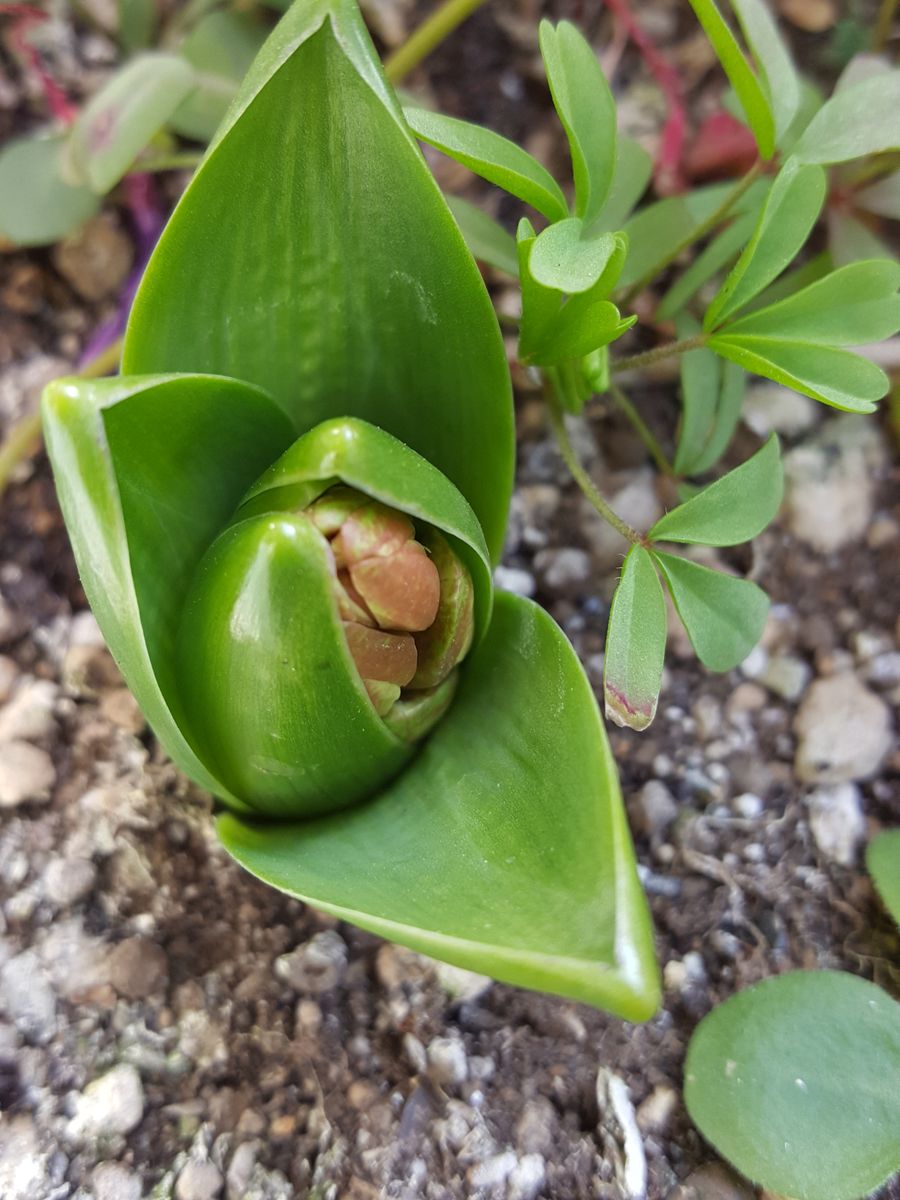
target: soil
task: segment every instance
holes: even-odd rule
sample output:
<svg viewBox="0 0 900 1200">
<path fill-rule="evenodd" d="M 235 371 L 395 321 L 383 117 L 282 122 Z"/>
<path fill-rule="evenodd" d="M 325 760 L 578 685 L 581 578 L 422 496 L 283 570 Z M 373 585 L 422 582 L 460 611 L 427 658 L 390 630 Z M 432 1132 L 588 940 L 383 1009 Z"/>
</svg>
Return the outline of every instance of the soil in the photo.
<svg viewBox="0 0 900 1200">
<path fill-rule="evenodd" d="M 896 595 L 900 509 L 897 458 L 886 427 L 870 420 L 873 470 L 854 501 L 858 532 L 825 554 L 799 536 L 789 512 L 731 562 L 763 583 L 775 602 L 760 658 L 723 677 L 705 672 L 676 634 L 657 719 L 647 734 L 611 731 L 656 929 L 666 1002 L 654 1020 L 636 1028 L 586 1007 L 456 972 L 321 915 L 259 884 L 230 862 L 212 836 L 209 802 L 164 759 L 127 692 L 86 609 L 43 455 L 22 467 L 0 506 L 0 722 L 19 697 L 19 739 L 50 756 L 45 795 L 0 811 L 0 967 L 6 972 L 6 1021 L 0 1020 L 0 1191 L 34 1200 L 69 1197 L 288 1198 L 625 1198 L 623 1137 L 602 1097 L 607 1072 L 624 1079 L 637 1114 L 651 1200 L 741 1199 L 755 1193 L 723 1165 L 689 1122 L 680 1093 L 685 1044 L 708 1009 L 758 979 L 799 967 L 842 968 L 900 991 L 900 940 L 865 874 L 860 850 L 879 828 L 900 822 L 897 752 L 846 784 L 859 830 L 838 819 L 837 848 L 813 817 L 829 804 L 816 782 L 797 776 L 795 717 L 813 681 L 851 672 L 885 705 L 896 706 L 900 684 Z M 620 551 L 603 538 L 560 461 L 529 383 L 519 375 L 519 479 L 502 581 L 539 599 L 567 631 L 596 685 L 602 671 L 603 634 Z M 602 46 L 609 27 L 588 4 L 521 2 L 480 12 L 416 76 L 445 111 L 485 121 L 560 160 L 562 153 L 536 69 L 533 32 L 538 15 L 582 17 Z M 33 401 L 36 383 L 72 366 L 86 337 L 115 307 L 115 290 L 88 302 L 65 280 L 52 250 L 0 256 L 1 351 L 6 425 Z M 662 502 L 639 442 L 597 402 L 572 429 L 580 454 L 597 481 L 610 492 L 630 487 L 644 506 Z M 646 417 L 670 438 L 676 412 L 672 382 L 662 378 L 634 394 Z M 687 60 L 685 6 L 657 2 L 648 13 L 659 41 Z M 639 61 L 627 50 L 620 69 L 626 111 L 646 115 L 650 89 Z M 112 1066 L 123 1089 L 93 1123 L 85 1116 L 85 1087 Z M 444 161 L 437 172 L 512 221 L 516 212 Z M 785 446 L 814 446 L 835 418 L 815 408 Z M 6 105 L 5 126 L 23 127 L 35 107 L 23 94 Z M 758 432 L 743 428 L 734 459 L 758 444 Z M 696 103 L 702 111 L 710 85 L 698 69 Z M 788 664 L 797 685 L 776 678 L 771 663 Z M 127 223 L 113 201 L 110 219 L 120 232 Z M 488 276 L 501 304 L 504 284 Z"/>
</svg>

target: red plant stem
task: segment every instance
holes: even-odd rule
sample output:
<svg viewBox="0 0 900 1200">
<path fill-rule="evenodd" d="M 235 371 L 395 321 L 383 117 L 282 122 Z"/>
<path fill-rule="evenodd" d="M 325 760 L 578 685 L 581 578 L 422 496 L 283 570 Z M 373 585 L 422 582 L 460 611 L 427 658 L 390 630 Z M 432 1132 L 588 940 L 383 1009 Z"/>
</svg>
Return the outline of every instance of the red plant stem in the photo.
<svg viewBox="0 0 900 1200">
<path fill-rule="evenodd" d="M 49 18 L 48 14 L 28 5 L 1 3 L 0 14 L 14 17 L 14 22 L 9 31 L 9 41 L 12 49 L 23 61 L 39 82 L 48 106 L 53 116 L 63 124 L 71 124 L 77 115 L 77 108 L 71 104 L 44 64 L 39 52 L 29 41 L 27 35 L 30 28 Z"/>
<path fill-rule="evenodd" d="M 662 133 L 654 173 L 657 192 L 664 195 L 683 190 L 684 186 L 681 163 L 685 143 L 687 122 L 681 82 L 676 70 L 651 41 L 630 10 L 627 0 L 607 0 L 608 6 L 634 43 L 644 59 L 649 70 L 661 88 L 667 104 L 668 114 Z"/>
</svg>

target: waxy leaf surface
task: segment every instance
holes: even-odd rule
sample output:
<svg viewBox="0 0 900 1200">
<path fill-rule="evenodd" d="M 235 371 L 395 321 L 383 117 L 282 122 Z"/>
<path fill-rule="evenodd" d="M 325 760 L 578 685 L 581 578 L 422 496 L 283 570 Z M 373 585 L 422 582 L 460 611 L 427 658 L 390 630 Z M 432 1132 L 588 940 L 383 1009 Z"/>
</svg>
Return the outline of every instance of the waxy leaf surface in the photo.
<svg viewBox="0 0 900 1200">
<path fill-rule="evenodd" d="M 763 0 L 730 0 L 746 40 L 751 50 L 774 121 L 776 144 L 781 145 L 784 136 L 790 128 L 800 105 L 800 81 L 788 50 L 769 9 Z"/>
<path fill-rule="evenodd" d="M 290 9 L 256 59 L 229 114 L 165 230 L 138 293 L 125 339 L 125 371 L 213 370 L 263 386 L 289 415 L 299 433 L 337 414 L 363 417 L 394 434 L 443 471 L 461 490 L 477 513 L 493 556 L 499 556 L 512 481 L 513 432 L 509 377 L 499 329 L 481 277 L 388 88 L 354 0 L 309 0 Z"/>
<path fill-rule="evenodd" d="M 704 1018 L 690 1042 L 685 1068 L 685 1098 L 689 1113 L 706 1138 L 744 1174 L 770 1192 L 803 1200 L 855 1200 L 873 1191 L 900 1166 L 900 1006 L 876 985 L 848 974 L 829 971 L 799 971 L 766 980 L 735 995 Z"/>
<path fill-rule="evenodd" d="M 713 671 L 727 671 L 741 663 L 760 639 L 763 630 L 770 602 L 763 591 L 752 582 L 715 571 L 686 559 L 654 550 L 653 556 L 663 572 L 678 613 L 699 659 Z"/>
<path fill-rule="evenodd" d="M 878 892 L 895 921 L 900 927 L 900 829 L 892 829 L 877 835 L 869 844 L 866 850 L 866 865 Z"/>
<path fill-rule="evenodd" d="M 792 152 L 804 163 L 833 164 L 864 156 L 900 149 L 900 69 L 878 73 L 836 93 L 815 115 Z"/>
<path fill-rule="evenodd" d="M 606 716 L 617 724 L 639 730 L 647 728 L 655 716 L 663 668 L 667 630 L 665 600 L 661 584 L 650 554 L 641 546 L 632 546 L 626 557 L 612 603 L 606 638 L 604 665 L 604 695 Z"/>
<path fill-rule="evenodd" d="M 515 143 L 488 129 L 471 123 L 416 107 L 406 107 L 404 117 L 417 137 L 438 149 L 482 177 L 529 204 L 551 221 L 561 220 L 568 216 L 568 208 L 562 190 L 546 169 L 529 154 Z"/>
<path fill-rule="evenodd" d="M 490 633 L 465 664 L 457 700 L 410 765 L 374 800 L 337 816 L 270 828 L 225 816 L 219 820 L 219 834 L 230 853 L 257 877 L 326 911 L 420 951 L 512 983 L 567 995 L 639 1021 L 652 1015 L 660 998 L 646 905 L 635 876 L 633 856 L 612 759 L 590 686 L 568 641 L 549 617 L 526 600 L 500 593 Z"/>
</svg>

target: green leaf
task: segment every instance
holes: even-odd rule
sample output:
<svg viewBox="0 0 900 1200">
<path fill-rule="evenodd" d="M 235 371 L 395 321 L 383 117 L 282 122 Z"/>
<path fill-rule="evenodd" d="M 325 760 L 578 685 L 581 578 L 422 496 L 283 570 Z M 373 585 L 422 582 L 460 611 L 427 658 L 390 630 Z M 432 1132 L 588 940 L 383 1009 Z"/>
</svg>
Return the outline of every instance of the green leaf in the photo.
<svg viewBox="0 0 900 1200">
<path fill-rule="evenodd" d="M 660 321 L 672 319 L 684 310 L 689 302 L 704 285 L 737 256 L 749 240 L 756 223 L 756 214 L 751 212 L 740 216 L 707 244 L 666 294 L 656 310 L 656 319 Z"/>
<path fill-rule="evenodd" d="M 750 373 L 758 374 L 841 410 L 862 413 L 874 412 L 876 403 L 889 391 L 889 380 L 885 373 L 873 363 L 848 351 L 800 341 L 791 341 L 755 336 L 733 335 L 727 332 L 710 337 L 707 345 L 718 354 L 736 363 Z"/>
<path fill-rule="evenodd" d="M 219 9 L 206 14 L 193 28 L 179 48 L 179 53 L 196 72 L 196 86 L 169 119 L 169 125 L 182 136 L 205 142 L 212 137 L 268 32 L 265 26 L 246 13 Z"/>
<path fill-rule="evenodd" d="M 886 176 L 868 187 L 856 192 L 854 198 L 856 204 L 869 212 L 896 220 L 900 220 L 900 169 Z"/>
<path fill-rule="evenodd" d="M 117 0 L 119 38 L 124 49 L 130 54 L 145 48 L 152 42 L 157 22 L 156 0 Z"/>
<path fill-rule="evenodd" d="M 900 149 L 900 70 L 893 70 L 872 76 L 836 93 L 816 114 L 794 148 L 794 154 L 800 162 L 828 165 L 883 152 Z"/>
<path fill-rule="evenodd" d="M 715 418 L 722 376 L 722 361 L 710 351 L 702 348 L 681 355 L 680 370 L 682 412 L 676 453 L 673 465 L 678 474 L 691 474 L 694 464 L 706 447 Z M 683 321 L 678 324 L 679 337 L 688 336 L 683 330 L 694 327 L 696 323 Z"/>
<path fill-rule="evenodd" d="M 653 162 L 651 155 L 638 143 L 628 137 L 618 136 L 615 166 L 611 188 L 603 207 L 597 219 L 597 225 L 604 231 L 615 231 L 620 229 L 646 190 L 652 174 Z"/>
<path fill-rule="evenodd" d="M 260 471 L 271 463 L 292 437 L 290 425 L 273 403 L 256 388 L 228 379 L 206 376 L 63 380 L 50 385 L 43 399 L 45 438 L 59 496 L 85 592 L 121 671 L 169 756 L 196 782 L 234 805 L 240 804 L 202 762 L 184 735 L 175 684 L 175 635 L 183 600 L 200 557 Z"/>
<path fill-rule="evenodd" d="M 447 195 L 446 200 L 469 249 L 475 258 L 514 277 L 518 276 L 518 259 L 515 239 L 496 221 L 480 208 L 460 197 Z"/>
<path fill-rule="evenodd" d="M 783 495 L 783 470 L 777 436 L 773 434 L 751 458 L 702 490 L 697 496 L 667 513 L 654 524 L 647 536 L 654 541 L 669 541 L 720 546 L 735 545 L 757 536 L 777 515 Z"/>
<path fill-rule="evenodd" d="M 299 433 L 338 413 L 370 420 L 420 453 L 459 486 L 479 517 L 493 557 L 500 553 L 512 481 L 513 429 L 509 376 L 500 332 L 480 274 L 401 115 L 352 0 L 310 0 L 289 10 L 257 57 L 228 115 L 160 240 L 136 298 L 126 336 L 124 363 L 126 371 L 215 370 L 264 386 L 289 415 Z"/>
<path fill-rule="evenodd" d="M 480 176 L 530 205 L 551 221 L 561 220 L 568 216 L 568 208 L 562 190 L 547 170 L 529 154 L 512 141 L 486 128 L 417 107 L 406 107 L 404 117 L 417 137 L 438 149 Z"/>
<path fill-rule="evenodd" d="M 765 593 L 752 582 L 709 569 L 689 560 L 654 550 L 653 556 L 663 572 L 678 613 L 699 659 L 713 671 L 728 671 L 743 661 L 761 637 L 769 607 L 769 600 Z M 703 498 L 703 491 L 693 500 L 688 500 L 683 508 Z"/>
<path fill-rule="evenodd" d="M 700 475 L 715 465 L 728 448 L 740 418 L 746 386 L 746 374 L 737 364 L 726 361 L 722 366 L 716 409 L 703 452 L 691 461 L 690 472 Z"/>
<path fill-rule="evenodd" d="M 801 99 L 800 81 L 786 45 L 766 5 L 760 0 L 731 0 L 745 39 L 752 52 L 754 63 L 763 83 L 766 99 L 774 120 L 776 144 L 780 146 L 797 114 Z"/>
<path fill-rule="evenodd" d="M 614 341 L 635 324 L 637 317 L 633 315 L 623 320 L 617 307 L 608 301 L 598 301 L 575 312 L 570 301 L 549 325 L 537 345 L 528 357 L 528 361 L 540 365 L 555 365 L 575 359 L 580 359 Z"/>
<path fill-rule="evenodd" d="M 709 330 L 717 327 L 751 300 L 792 262 L 805 242 L 819 215 L 826 195 L 826 176 L 820 167 L 801 167 L 795 159 L 790 159 L 782 168 L 770 189 L 751 240 L 709 307 L 704 320 L 704 328 Z"/>
<path fill-rule="evenodd" d="M 613 763 L 590 686 L 569 643 L 547 615 L 526 600 L 500 594 L 489 634 L 465 664 L 457 700 L 408 768 L 373 801 L 336 816 L 291 825 L 253 826 L 227 815 L 218 822 L 225 848 L 252 874 L 322 910 L 419 951 L 511 983 L 570 996 L 634 1020 L 647 1019 L 657 1008 L 659 993 L 646 905 L 640 890 Z"/>
<path fill-rule="evenodd" d="M 616 161 L 616 112 L 614 100 L 593 49 L 571 22 L 563 21 L 555 28 L 548 20 L 542 20 L 539 31 L 540 48 L 555 109 L 567 135 L 573 167 L 576 197 L 575 215 L 589 225 L 600 215 L 611 187 Z"/>
<path fill-rule="evenodd" d="M 586 235 L 583 222 L 577 218 L 570 218 L 549 226 L 538 235 L 531 250 L 529 264 L 531 275 L 541 286 L 567 293 L 582 293 L 593 287 L 600 278 L 616 248 L 614 234 L 606 233 L 593 236 Z"/>
<path fill-rule="evenodd" d="M 856 345 L 883 340 L 900 331 L 900 264 L 886 259 L 853 263 L 836 271 L 791 296 L 736 320 L 728 326 L 728 335 L 757 336 L 829 346 Z"/>
<path fill-rule="evenodd" d="M 179 56 L 157 52 L 145 52 L 124 65 L 90 100 L 77 117 L 69 136 L 68 161 L 77 178 L 87 183 L 96 194 L 103 195 L 129 170 L 138 155 L 168 120 L 196 85 L 196 77 L 189 65 Z"/>
<path fill-rule="evenodd" d="M 829 250 L 835 266 L 841 266 L 867 259 L 893 257 L 891 247 L 874 233 L 870 227 L 850 211 L 833 211 L 828 213 L 828 240 Z"/>
<path fill-rule="evenodd" d="M 797 972 L 762 981 L 724 1002 L 701 1022 L 690 1043 L 685 1069 L 685 1099 L 689 1113 L 705 1137 L 744 1174 L 773 1193 L 805 1200 L 854 1200 L 873 1191 L 900 1166 L 900 1006 L 876 985 L 840 972 Z"/>
<path fill-rule="evenodd" d="M 900 828 L 879 833 L 866 847 L 866 865 L 878 892 L 885 906 L 898 925 L 900 925 Z"/>
<path fill-rule="evenodd" d="M 667 630 L 665 599 L 660 581 L 650 555 L 643 547 L 635 545 L 627 553 L 612 603 L 606 638 L 604 669 L 605 716 L 619 725 L 638 730 L 646 729 L 654 719 L 662 676 Z"/>
<path fill-rule="evenodd" d="M 776 128 L 770 104 L 757 78 L 749 66 L 739 45 L 713 0 L 690 0 L 692 8 L 711 43 L 745 113 L 762 158 L 771 159 L 775 149 Z M 750 6 L 746 4 L 741 7 L 742 20 L 750 11 Z"/>
<path fill-rule="evenodd" d="M 783 273 L 778 279 L 767 287 L 742 309 L 745 314 L 757 311 L 792 295 L 829 274 L 833 270 L 834 266 L 830 253 L 825 250 L 809 259 L 801 265 Z"/>
<path fill-rule="evenodd" d="M 386 432 L 366 422 L 352 418 L 336 418 L 319 425 L 292 443 L 275 463 L 256 480 L 243 499 L 237 516 L 242 518 L 304 508 L 320 495 L 325 485 L 337 480 L 446 533 L 469 569 L 475 585 L 477 638 L 484 634 L 490 619 L 492 587 L 490 562 L 484 536 L 473 511 L 451 482 L 427 461 Z"/>
<path fill-rule="evenodd" d="M 522 314 L 519 329 L 519 340 L 518 353 L 521 360 L 527 362 L 545 334 L 560 312 L 563 297 L 561 291 L 541 285 L 533 276 L 530 265 L 530 260 L 537 237 L 534 228 L 526 218 L 522 218 L 517 229 L 517 248 L 519 263 L 519 274 L 522 302 Z"/>
<path fill-rule="evenodd" d="M 65 143 L 65 136 L 38 134 L 11 140 L 0 152 L 0 236 L 19 246 L 38 246 L 52 243 L 69 234 L 98 211 L 100 202 L 89 188 L 70 184 L 63 179 L 61 151 Z"/>
</svg>

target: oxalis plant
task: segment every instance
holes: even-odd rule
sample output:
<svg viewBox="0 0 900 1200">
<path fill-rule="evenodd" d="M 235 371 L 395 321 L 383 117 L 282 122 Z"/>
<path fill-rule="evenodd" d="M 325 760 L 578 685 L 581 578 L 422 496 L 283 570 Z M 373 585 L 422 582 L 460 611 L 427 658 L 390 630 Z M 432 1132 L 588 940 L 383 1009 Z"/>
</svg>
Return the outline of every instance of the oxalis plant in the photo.
<svg viewBox="0 0 900 1200">
<path fill-rule="evenodd" d="M 45 437 L 84 587 L 114 656 L 170 758 L 218 800 L 217 831 L 228 852 L 254 875 L 326 912 L 441 959 L 514 983 L 575 998 L 635 1021 L 651 1017 L 660 1002 L 658 973 L 613 762 L 592 690 L 566 637 L 538 606 L 493 587 L 513 482 L 514 432 L 509 371 L 496 317 L 470 251 L 520 279 L 519 359 L 543 385 L 550 419 L 574 479 L 627 546 L 607 630 L 604 694 L 608 717 L 639 730 L 655 716 L 666 638 L 667 590 L 703 663 L 716 671 L 737 666 L 760 637 L 769 602 L 756 583 L 695 562 L 690 546 L 733 546 L 756 536 L 777 513 L 783 491 L 779 444 L 774 436 L 744 463 L 710 481 L 732 439 L 747 371 L 773 379 L 841 410 L 870 413 L 889 386 L 882 369 L 846 347 L 884 339 L 900 329 L 900 266 L 888 259 L 793 268 L 826 202 L 826 167 L 900 146 L 896 71 L 854 83 L 812 114 L 784 45 L 759 0 L 734 0 L 750 62 L 714 4 L 693 0 L 756 139 L 761 159 L 745 179 L 634 210 L 650 178 L 649 156 L 616 132 L 615 105 L 593 51 L 571 24 L 541 24 L 541 53 L 574 168 L 573 198 L 525 151 L 488 130 L 398 103 L 382 72 L 354 0 L 296 0 L 260 52 L 155 250 L 132 308 L 119 378 L 58 380 L 44 395 Z M 715 1101 L 722 1041 L 707 1032 L 689 1061 L 689 1105 L 703 1131 L 748 1174 L 799 1196 L 848 1197 L 875 1185 L 896 1167 L 896 1089 L 888 1088 L 833 1134 L 865 1124 L 864 1165 L 818 1188 L 813 1154 L 793 1176 L 780 1165 L 800 1161 L 788 1138 L 729 1140 L 753 1073 L 739 1071 L 728 1104 Z M 633 422 L 681 501 L 646 531 L 633 529 L 612 510 L 576 458 L 566 421 L 595 393 L 606 393 Z M 531 206 L 514 238 L 470 206 L 445 204 L 416 142 L 428 141 Z M 680 357 L 683 412 L 671 462 L 616 380 L 666 357 Z M 810 1006 L 805 982 L 786 995 L 769 990 L 736 998 L 764 1016 L 721 1020 L 779 1035 L 752 1045 L 786 1065 Z M 676 321 L 677 339 L 625 357 L 609 351 L 636 323 L 632 302 L 695 242 L 707 240 L 703 252 L 672 280 L 654 318 Z M 900 1054 L 899 1007 L 879 991 L 878 1015 L 856 1025 L 895 1073 Z M 875 1002 L 822 976 L 833 1031 Z"/>
</svg>

